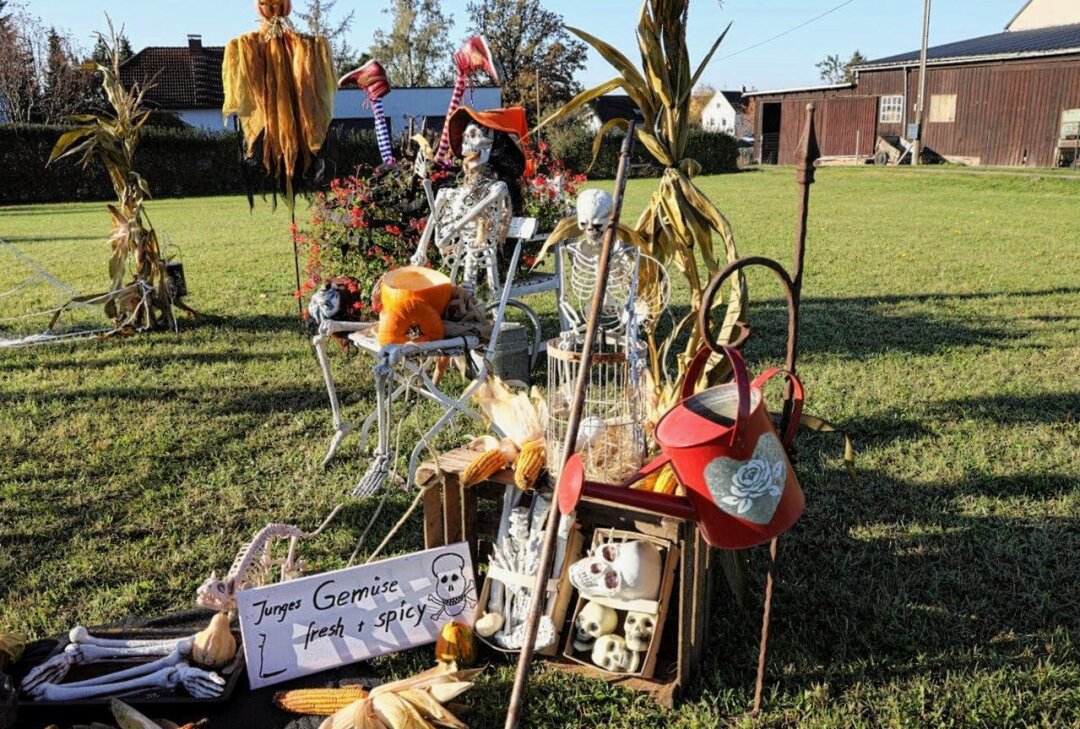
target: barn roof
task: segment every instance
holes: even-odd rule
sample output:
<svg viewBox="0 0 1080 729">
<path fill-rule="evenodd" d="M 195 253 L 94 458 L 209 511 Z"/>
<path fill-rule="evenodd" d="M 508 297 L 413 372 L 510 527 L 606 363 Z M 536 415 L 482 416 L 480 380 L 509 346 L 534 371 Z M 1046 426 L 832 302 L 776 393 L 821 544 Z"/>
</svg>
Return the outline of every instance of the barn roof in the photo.
<svg viewBox="0 0 1080 729">
<path fill-rule="evenodd" d="M 197 39 L 192 38 L 187 47 L 147 47 L 135 54 L 121 65 L 120 72 L 121 81 L 126 87 L 136 83 L 144 86 L 153 80 L 155 86 L 145 95 L 149 106 L 167 110 L 220 108 L 225 100 L 221 72 L 224 51 L 224 47 L 203 47 Z"/>
<path fill-rule="evenodd" d="M 1039 29 L 1003 32 L 928 48 L 928 62 L 937 64 L 1045 56 L 1080 52 L 1080 23 Z M 857 70 L 911 64 L 919 61 L 920 50 L 872 60 L 858 66 Z"/>
</svg>

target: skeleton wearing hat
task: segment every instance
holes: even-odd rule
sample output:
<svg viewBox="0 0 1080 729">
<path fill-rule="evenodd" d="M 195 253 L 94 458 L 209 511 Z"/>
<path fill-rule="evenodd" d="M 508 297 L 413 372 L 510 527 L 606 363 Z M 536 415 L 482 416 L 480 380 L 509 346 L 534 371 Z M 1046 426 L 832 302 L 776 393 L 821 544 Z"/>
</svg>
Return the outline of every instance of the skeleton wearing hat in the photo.
<svg viewBox="0 0 1080 729">
<path fill-rule="evenodd" d="M 453 278 L 460 270 L 462 285 L 475 293 L 483 276 L 492 292 L 501 289 L 497 258 L 508 233 L 511 217 L 521 202 L 517 182 L 524 170 L 525 159 L 521 144 L 524 115 L 523 110 L 512 109 L 480 112 L 461 106 L 447 122 L 452 152 L 463 159 L 464 181 L 459 187 L 441 189 L 436 197 L 432 215 L 412 259 L 414 265 L 426 265 L 428 247 L 432 242 L 451 269 Z"/>
</svg>

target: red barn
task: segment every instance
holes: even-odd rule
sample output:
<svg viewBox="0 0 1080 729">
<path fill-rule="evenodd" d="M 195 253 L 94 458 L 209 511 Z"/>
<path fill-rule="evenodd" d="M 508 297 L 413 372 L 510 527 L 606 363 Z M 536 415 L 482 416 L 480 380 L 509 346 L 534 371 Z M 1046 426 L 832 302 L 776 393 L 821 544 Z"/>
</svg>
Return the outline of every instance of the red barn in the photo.
<svg viewBox="0 0 1080 729">
<path fill-rule="evenodd" d="M 1049 167 L 1075 163 L 1080 142 L 1080 19 L 1080 1 L 1031 0 L 1004 32 L 929 48 L 923 133 L 924 146 L 949 160 L 970 164 Z M 906 139 L 914 122 L 919 79 L 917 51 L 873 60 L 856 67 L 853 83 L 776 91 L 749 92 L 755 107 L 755 160 L 767 164 L 793 164 L 808 101 L 815 103 L 818 138 L 823 156 L 873 157 L 878 137 Z M 1064 19 L 1072 23 L 1037 27 L 1030 26 Z"/>
</svg>

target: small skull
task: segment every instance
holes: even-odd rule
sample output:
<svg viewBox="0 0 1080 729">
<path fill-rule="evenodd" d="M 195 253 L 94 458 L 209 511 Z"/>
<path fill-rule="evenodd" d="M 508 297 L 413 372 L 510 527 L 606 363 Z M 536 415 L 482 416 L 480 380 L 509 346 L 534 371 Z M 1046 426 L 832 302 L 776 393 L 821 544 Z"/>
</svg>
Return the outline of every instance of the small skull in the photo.
<svg viewBox="0 0 1080 729">
<path fill-rule="evenodd" d="M 640 654 L 628 648 L 625 640 L 620 636 L 611 634 L 599 637 L 594 644 L 591 656 L 593 663 L 604 670 L 614 673 L 634 673 L 638 671 L 640 663 Z"/>
<path fill-rule="evenodd" d="M 576 207 L 577 211 L 578 227 L 585 235 L 587 241 L 593 245 L 599 245 L 602 237 L 610 224 L 613 206 L 613 201 L 610 195 L 603 190 L 591 189 L 583 192 L 578 196 Z"/>
<path fill-rule="evenodd" d="M 638 599 L 655 600 L 659 593 L 661 570 L 661 556 L 658 548 L 650 542 L 631 541 L 621 543 L 613 542 L 600 545 L 588 556 L 571 565 L 569 573 L 570 582 L 587 598 L 601 597 L 628 600 Z"/>
<path fill-rule="evenodd" d="M 474 123 L 469 123 L 463 133 L 461 146 L 463 158 L 472 165 L 484 165 L 488 163 L 494 141 L 494 134 L 491 130 Z"/>
<path fill-rule="evenodd" d="M 656 616 L 647 613 L 635 612 L 629 612 L 624 622 L 624 631 L 626 646 L 633 651 L 647 651 L 652 640 L 656 626 Z"/>
<path fill-rule="evenodd" d="M 618 617 L 616 611 L 609 607 L 590 601 L 580 611 L 575 621 L 576 632 L 574 637 L 573 646 L 575 650 L 586 652 L 590 650 L 595 640 L 601 636 L 613 633 L 618 623 Z"/>
</svg>

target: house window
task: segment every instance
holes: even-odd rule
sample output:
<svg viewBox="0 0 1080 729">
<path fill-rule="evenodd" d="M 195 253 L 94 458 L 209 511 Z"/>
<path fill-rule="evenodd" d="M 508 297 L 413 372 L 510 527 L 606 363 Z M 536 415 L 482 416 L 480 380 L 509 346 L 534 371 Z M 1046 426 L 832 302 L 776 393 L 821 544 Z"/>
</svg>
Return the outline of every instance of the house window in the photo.
<svg viewBox="0 0 1080 729">
<path fill-rule="evenodd" d="M 1080 109 L 1071 109 L 1063 111 L 1060 139 L 1065 140 L 1077 140 L 1080 136 Z"/>
<path fill-rule="evenodd" d="M 879 117 L 879 123 L 898 124 L 903 122 L 903 96 L 898 95 L 892 96 L 884 96 L 880 98 Z"/>
<path fill-rule="evenodd" d="M 951 123 L 955 121 L 956 105 L 956 94 L 931 95 L 928 122 L 938 122 Z"/>
</svg>

